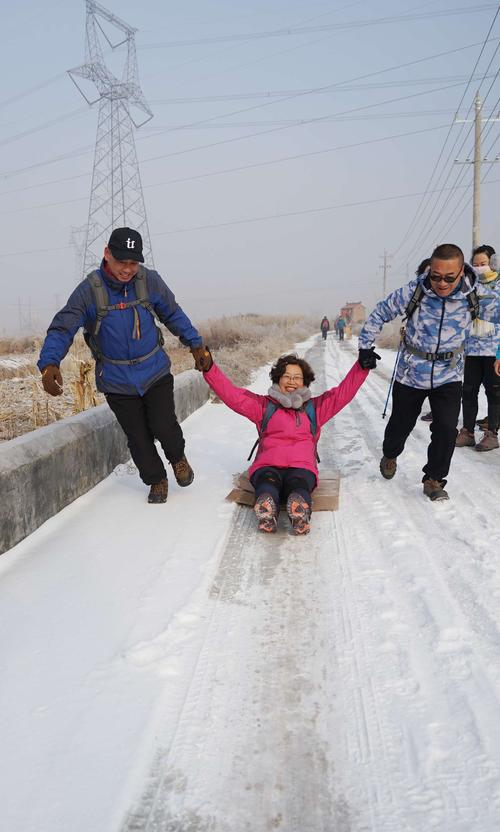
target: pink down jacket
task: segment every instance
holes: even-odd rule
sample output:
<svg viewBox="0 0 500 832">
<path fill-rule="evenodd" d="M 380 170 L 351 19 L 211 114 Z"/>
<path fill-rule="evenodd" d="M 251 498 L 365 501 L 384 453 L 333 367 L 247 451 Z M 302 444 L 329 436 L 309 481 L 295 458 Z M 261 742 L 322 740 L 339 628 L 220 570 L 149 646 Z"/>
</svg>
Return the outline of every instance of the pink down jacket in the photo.
<svg viewBox="0 0 500 832">
<path fill-rule="evenodd" d="M 364 371 L 357 361 L 339 385 L 312 399 L 316 409 L 317 423 L 317 433 L 314 440 L 312 436 L 309 419 L 304 412 L 280 407 L 273 415 L 259 444 L 256 457 L 248 472 L 250 477 L 258 468 L 266 466 L 303 468 L 312 471 L 318 478 L 318 472 L 315 454 L 315 445 L 319 438 L 322 426 L 351 401 L 366 378 L 369 370 Z M 270 397 L 254 393 L 246 389 L 236 387 L 214 362 L 209 371 L 204 373 L 204 378 L 219 398 L 234 411 L 248 418 L 259 428 Z"/>
</svg>

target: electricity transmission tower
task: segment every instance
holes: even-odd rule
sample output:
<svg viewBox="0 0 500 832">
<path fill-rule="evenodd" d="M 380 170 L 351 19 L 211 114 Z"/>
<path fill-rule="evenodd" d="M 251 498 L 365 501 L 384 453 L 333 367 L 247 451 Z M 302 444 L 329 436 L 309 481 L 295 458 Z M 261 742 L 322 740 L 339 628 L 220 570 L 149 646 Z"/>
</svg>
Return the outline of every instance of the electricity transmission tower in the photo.
<svg viewBox="0 0 500 832">
<path fill-rule="evenodd" d="M 78 90 L 90 106 L 99 102 L 98 122 L 91 190 L 83 260 L 83 276 L 100 264 L 103 249 L 113 228 L 127 226 L 137 229 L 143 237 L 143 251 L 146 263 L 153 265 L 152 251 L 134 138 L 134 128 L 139 128 L 153 117 L 140 87 L 135 45 L 136 30 L 93 0 L 86 0 L 86 31 L 85 64 L 67 71 Z M 120 79 L 106 64 L 103 51 L 109 47 L 113 52 L 123 47 L 116 56 L 124 58 Z"/>
</svg>

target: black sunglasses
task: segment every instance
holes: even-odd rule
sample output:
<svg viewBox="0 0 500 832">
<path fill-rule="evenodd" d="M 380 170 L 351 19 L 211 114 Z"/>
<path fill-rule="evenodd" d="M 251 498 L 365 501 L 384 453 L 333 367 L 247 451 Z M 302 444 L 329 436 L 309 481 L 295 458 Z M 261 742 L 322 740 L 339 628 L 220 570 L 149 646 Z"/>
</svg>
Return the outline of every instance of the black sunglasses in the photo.
<svg viewBox="0 0 500 832">
<path fill-rule="evenodd" d="M 431 282 L 438 283 L 443 281 L 447 284 L 451 284 L 455 282 L 460 275 L 452 276 L 447 276 L 435 275 L 429 274 L 429 278 Z"/>
</svg>

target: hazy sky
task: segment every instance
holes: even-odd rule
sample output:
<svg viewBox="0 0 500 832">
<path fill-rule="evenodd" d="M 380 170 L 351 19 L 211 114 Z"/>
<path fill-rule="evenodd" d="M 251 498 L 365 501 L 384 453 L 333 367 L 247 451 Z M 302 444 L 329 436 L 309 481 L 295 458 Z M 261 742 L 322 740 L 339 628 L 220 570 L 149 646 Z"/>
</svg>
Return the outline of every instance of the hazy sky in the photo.
<svg viewBox="0 0 500 832">
<path fill-rule="evenodd" d="M 371 307 L 382 293 L 381 254 L 393 254 L 387 289 L 401 285 L 437 242 L 456 242 L 470 253 L 472 167 L 452 163 L 472 157 L 472 125 L 453 124 L 455 112 L 469 119 L 478 87 L 484 100 L 484 117 L 499 112 L 500 14 L 481 55 L 481 50 L 497 10 L 495 4 L 450 0 L 321 1 L 265 0 L 170 3 L 166 0 L 108 0 L 102 4 L 138 30 L 136 39 L 141 85 L 155 118 L 135 135 L 156 266 L 194 321 L 236 312 L 309 312 L 333 316 L 342 302 L 361 300 Z M 77 283 L 77 255 L 69 242 L 71 229 L 83 226 L 87 218 L 98 108 L 87 106 L 65 71 L 84 62 L 85 4 L 82 0 L 20 0 L 3 8 L 2 16 L 0 165 L 2 294 L 0 332 L 18 332 L 20 302 L 23 320 L 43 330 Z M 500 165 L 483 165 L 481 240 L 500 247 L 499 210 Z M 492 160 L 499 151 L 500 122 L 483 125 L 483 154 Z"/>
</svg>

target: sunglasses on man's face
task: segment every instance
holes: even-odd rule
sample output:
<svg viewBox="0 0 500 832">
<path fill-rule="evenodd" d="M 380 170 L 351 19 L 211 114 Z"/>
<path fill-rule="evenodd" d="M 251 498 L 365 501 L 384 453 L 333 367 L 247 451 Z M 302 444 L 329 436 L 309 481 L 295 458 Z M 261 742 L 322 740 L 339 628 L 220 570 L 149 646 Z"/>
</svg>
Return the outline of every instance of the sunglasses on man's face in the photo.
<svg viewBox="0 0 500 832">
<path fill-rule="evenodd" d="M 446 276 L 430 274 L 429 275 L 430 280 L 434 283 L 438 283 L 443 282 L 447 284 L 451 284 L 455 282 L 460 275 L 450 276 L 448 275 Z"/>
</svg>

